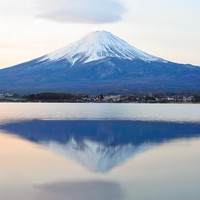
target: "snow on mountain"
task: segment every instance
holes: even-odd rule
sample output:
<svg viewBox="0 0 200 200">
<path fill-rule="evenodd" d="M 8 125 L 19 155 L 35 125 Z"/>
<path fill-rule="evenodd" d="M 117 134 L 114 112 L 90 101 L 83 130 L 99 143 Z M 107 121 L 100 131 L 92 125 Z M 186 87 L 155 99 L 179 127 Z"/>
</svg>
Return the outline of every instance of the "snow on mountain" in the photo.
<svg viewBox="0 0 200 200">
<path fill-rule="evenodd" d="M 106 146 L 103 144 L 87 140 L 84 140 L 81 144 L 72 138 L 68 143 L 64 144 L 59 143 L 54 141 L 47 142 L 41 141 L 40 143 L 52 151 L 76 161 L 83 166 L 94 172 L 104 173 L 108 172 L 114 168 L 123 164 L 124 162 L 140 153 L 144 152 L 150 149 L 156 145 L 149 143 L 145 143 L 136 146 L 132 144 L 130 144 L 119 146 L 112 147 L 110 146 Z"/>
<path fill-rule="evenodd" d="M 157 61 L 162 62 L 166 62 L 166 61 L 162 59 L 148 54 L 128 44 L 128 43 L 107 31 L 97 31 L 89 34 L 84 37 L 78 41 L 71 44 L 66 47 L 62 48 L 43 57 L 42 60 L 58 61 L 64 59 L 68 60 L 72 65 L 77 62 L 86 63 L 106 58 L 111 57 L 130 60 L 138 59 L 141 60 L 148 62 Z"/>
<path fill-rule="evenodd" d="M 110 33 L 104 31 L 90 33 L 80 40 L 52 53 L 43 56 L 24 63 L 0 70 L 0 93 L 29 93 L 52 92 L 82 93 L 87 94 L 99 94 L 114 93 L 118 94 L 127 93 L 175 93 L 200 92 L 200 68 L 195 66 L 170 62 L 148 54 L 130 45 L 124 41 Z"/>
</svg>

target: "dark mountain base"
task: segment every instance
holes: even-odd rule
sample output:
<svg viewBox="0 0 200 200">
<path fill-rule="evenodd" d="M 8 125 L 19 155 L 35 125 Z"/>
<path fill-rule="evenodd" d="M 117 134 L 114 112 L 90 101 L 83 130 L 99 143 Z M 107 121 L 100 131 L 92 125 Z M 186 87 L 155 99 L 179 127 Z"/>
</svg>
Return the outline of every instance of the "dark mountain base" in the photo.
<svg viewBox="0 0 200 200">
<path fill-rule="evenodd" d="M 0 70 L 0 92 L 3 93 L 7 92 L 18 93 L 56 92 L 79 93 L 89 94 L 114 93 L 118 94 L 129 93 L 167 93 L 174 92 L 172 93 L 191 92 L 200 92 L 200 67 L 196 67 L 191 65 L 185 65 L 168 62 L 165 63 L 161 62 L 146 62 L 139 60 L 132 61 L 128 60 L 123 60 L 111 58 L 109 58 L 84 64 L 78 63 L 72 66 L 64 60 L 54 62 L 34 60 L 29 62 L 6 69 Z"/>
</svg>

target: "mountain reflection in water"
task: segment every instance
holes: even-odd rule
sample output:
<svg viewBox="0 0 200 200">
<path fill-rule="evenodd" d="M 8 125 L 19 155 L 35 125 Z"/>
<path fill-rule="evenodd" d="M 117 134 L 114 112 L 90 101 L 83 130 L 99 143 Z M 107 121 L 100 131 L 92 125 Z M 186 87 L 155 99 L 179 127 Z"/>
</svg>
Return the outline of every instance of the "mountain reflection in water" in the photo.
<svg viewBox="0 0 200 200">
<path fill-rule="evenodd" d="M 0 129 L 5 131 L 9 134 L 16 135 L 27 140 L 44 146 L 58 153 L 71 158 L 77 161 L 84 166 L 93 171 L 100 172 L 107 172 L 120 165 L 130 158 L 155 146 L 163 143 L 178 139 L 185 139 L 200 136 L 200 124 L 194 123 L 183 123 L 139 121 L 92 121 L 88 120 L 82 121 L 73 120 L 65 121 L 47 121 L 34 120 L 30 121 L 25 121 L 9 123 L 0 125 Z"/>
</svg>

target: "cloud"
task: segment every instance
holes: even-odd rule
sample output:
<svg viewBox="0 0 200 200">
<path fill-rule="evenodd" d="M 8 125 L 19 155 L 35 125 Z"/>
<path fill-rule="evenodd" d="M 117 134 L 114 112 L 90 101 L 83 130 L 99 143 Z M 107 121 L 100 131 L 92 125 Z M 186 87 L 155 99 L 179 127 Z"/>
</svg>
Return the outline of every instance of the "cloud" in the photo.
<svg viewBox="0 0 200 200">
<path fill-rule="evenodd" d="M 39 16 L 40 17 L 55 21 L 67 23 L 77 23 L 98 24 L 111 23 L 116 22 L 121 20 L 122 16 L 125 12 L 126 10 L 124 6 L 121 1 L 122 0 L 38 0 L 41 12 Z"/>
</svg>

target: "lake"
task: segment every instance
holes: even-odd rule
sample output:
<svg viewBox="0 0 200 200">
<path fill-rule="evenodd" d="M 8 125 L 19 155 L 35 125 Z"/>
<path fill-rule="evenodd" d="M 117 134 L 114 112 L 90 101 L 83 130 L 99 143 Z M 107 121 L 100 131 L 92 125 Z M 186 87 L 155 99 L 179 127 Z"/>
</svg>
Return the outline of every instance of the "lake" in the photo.
<svg viewBox="0 0 200 200">
<path fill-rule="evenodd" d="M 200 200 L 200 105 L 194 104 L 95 104 L 91 103 L 85 104 L 73 104 L 65 103 L 61 104 L 31 103 L 0 103 L 0 200 L 15 200 L 19 199 L 32 200 L 128 200 Z"/>
</svg>

